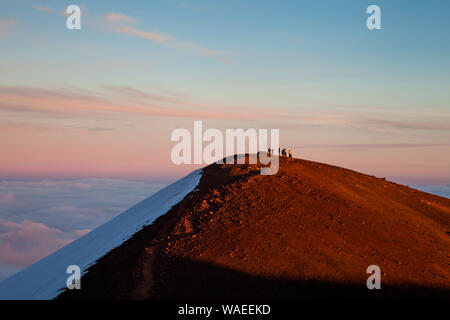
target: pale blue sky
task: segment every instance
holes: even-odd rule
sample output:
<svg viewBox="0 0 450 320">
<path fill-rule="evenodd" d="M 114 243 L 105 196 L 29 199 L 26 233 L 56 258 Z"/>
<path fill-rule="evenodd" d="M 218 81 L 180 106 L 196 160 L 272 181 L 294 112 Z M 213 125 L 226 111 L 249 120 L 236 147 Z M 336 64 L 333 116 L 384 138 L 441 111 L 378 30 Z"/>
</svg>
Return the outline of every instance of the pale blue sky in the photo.
<svg viewBox="0 0 450 320">
<path fill-rule="evenodd" d="M 300 157 L 336 164 L 375 174 L 422 183 L 431 180 L 450 181 L 450 133 L 450 62 L 449 19 L 450 1 L 244 1 L 68 1 L 0 0 L 0 95 L 4 102 L 0 111 L 4 121 L 15 130 L 8 142 L 0 140 L 0 148 L 9 149 L 13 139 L 18 146 L 15 157 L 29 159 L 18 165 L 12 158 L 0 163 L 0 174 L 28 175 L 58 167 L 60 174 L 80 168 L 82 177 L 113 176 L 118 164 L 111 161 L 108 174 L 86 166 L 101 160 L 92 150 L 103 147 L 120 162 L 139 158 L 143 149 L 157 148 L 164 157 L 158 160 L 152 159 L 152 168 L 159 168 L 157 174 L 170 173 L 170 132 L 177 126 L 192 127 L 192 120 L 171 114 L 143 116 L 125 114 L 121 117 L 102 116 L 108 106 L 97 107 L 94 102 L 103 99 L 128 106 L 134 105 L 136 96 L 125 88 L 153 95 L 154 103 L 176 104 L 178 109 L 202 113 L 214 111 L 229 111 L 237 115 L 234 120 L 212 117 L 206 125 L 220 127 L 279 127 L 283 144 L 295 146 Z M 82 30 L 67 30 L 63 10 L 72 3 L 82 7 Z M 65 116 L 58 109 L 59 97 L 65 101 L 77 97 L 91 113 L 87 116 L 76 110 Z M 380 5 L 382 30 L 368 30 L 366 9 L 369 4 Z M 61 145 L 89 143 L 85 158 L 76 159 L 68 150 L 66 158 L 62 157 Z M 33 145 L 42 145 L 48 158 L 37 158 L 27 153 L 32 139 Z M 46 130 L 30 138 L 24 133 L 30 124 Z M 89 133 L 67 133 L 66 127 L 88 128 Z M 118 158 L 116 149 L 125 148 L 130 158 Z M 258 114 L 267 111 L 275 115 L 271 118 L 259 119 Z M 330 143 L 347 147 L 330 151 Z M 240 111 L 256 116 L 239 119 Z M 143 170 L 143 164 L 129 164 Z M 186 173 L 193 168 L 184 168 L 179 174 Z M 112 13 L 117 18 L 108 20 Z"/>
<path fill-rule="evenodd" d="M 65 18 L 61 13 L 71 1 L 15 1 L 1 0 L 0 19 L 11 19 L 17 21 L 11 32 L 2 39 L 1 66 L 15 66 L 23 72 L 6 71 L 0 79 L 0 84 L 9 85 L 54 86 L 63 83 L 86 87 L 102 84 L 127 84 L 144 89 L 157 86 L 217 100 L 226 99 L 230 102 L 254 101 L 261 105 L 274 106 L 269 100 L 278 100 L 283 97 L 282 106 L 297 107 L 305 102 L 319 101 L 319 97 L 330 103 L 364 103 L 376 99 L 376 103 L 385 105 L 445 108 L 450 104 L 449 95 L 445 93 L 450 81 L 450 44 L 448 40 L 450 25 L 448 1 L 187 1 L 90 1 L 77 3 L 82 7 L 82 30 L 78 32 L 65 29 Z M 233 63 L 229 64 L 181 49 L 177 49 L 137 37 L 126 36 L 108 31 L 102 24 L 103 17 L 110 12 L 122 13 L 139 20 L 133 26 L 140 30 L 158 32 L 171 35 L 181 42 L 198 46 L 216 52 Z M 368 31 L 365 26 L 367 4 L 378 3 L 382 12 L 382 31 Z M 36 11 L 33 7 L 46 7 L 56 12 Z"/>
</svg>

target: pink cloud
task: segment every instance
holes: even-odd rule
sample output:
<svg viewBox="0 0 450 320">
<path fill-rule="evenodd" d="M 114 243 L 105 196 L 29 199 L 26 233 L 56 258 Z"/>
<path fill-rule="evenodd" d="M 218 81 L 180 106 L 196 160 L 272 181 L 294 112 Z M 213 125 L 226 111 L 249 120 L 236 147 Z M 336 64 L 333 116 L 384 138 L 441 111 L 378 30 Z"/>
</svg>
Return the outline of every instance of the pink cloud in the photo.
<svg viewBox="0 0 450 320">
<path fill-rule="evenodd" d="M 126 24 L 133 24 L 137 22 L 137 19 L 121 13 L 109 13 L 103 18 L 107 25 L 107 29 L 120 34 L 133 36 L 156 42 L 161 43 L 176 49 L 192 53 L 197 55 L 215 59 L 227 63 L 232 63 L 229 59 L 225 58 L 222 54 L 214 50 L 208 49 L 193 43 L 185 42 L 177 39 L 173 36 L 168 34 L 158 32 L 142 30 L 128 25 Z"/>
<path fill-rule="evenodd" d="M 8 204 L 13 202 L 14 200 L 14 194 L 10 193 L 6 193 L 8 194 L 0 194 L 0 204 Z"/>
<path fill-rule="evenodd" d="M 8 264 L 25 267 L 37 261 L 74 240 L 81 235 L 85 234 L 89 230 L 79 230 L 69 233 L 65 233 L 57 229 L 51 228 L 43 224 L 26 220 L 20 223 L 13 222 L 0 219 L 0 261 Z"/>
<path fill-rule="evenodd" d="M 41 12 L 56 13 L 54 12 L 56 11 L 51 8 L 46 6 L 38 5 L 37 6 L 33 6 L 34 9 Z"/>
<path fill-rule="evenodd" d="M 0 111 L 11 112 L 31 112 L 57 115 L 88 116 L 93 113 L 113 114 L 118 113 L 123 114 L 156 116 L 176 118 L 232 120 L 245 120 L 270 119 L 272 127 L 289 127 L 289 124 L 278 123 L 274 124 L 273 120 L 296 121 L 295 126 L 303 125 L 315 127 L 358 128 L 380 132 L 406 130 L 429 130 L 446 131 L 450 130 L 450 125 L 447 118 L 443 116 L 436 116 L 431 113 L 427 118 L 408 117 L 398 118 L 394 121 L 390 119 L 382 119 L 387 115 L 382 112 L 378 115 L 368 116 L 363 111 L 350 114 L 338 111 L 324 111 L 266 108 L 259 108 L 252 106 L 243 106 L 196 100 L 186 96 L 170 94 L 165 95 L 146 92 L 135 88 L 123 86 L 102 86 L 102 91 L 85 90 L 74 87 L 67 88 L 59 91 L 38 88 L 22 87 L 0 87 Z M 10 123 L 1 130 L 14 130 L 23 128 L 24 124 Z M 44 130 L 49 128 L 33 125 L 28 130 Z M 90 128 L 90 130 L 101 131 L 101 128 Z"/>
<path fill-rule="evenodd" d="M 89 112 L 120 113 L 185 118 L 196 118 L 201 119 L 205 118 L 228 119 L 253 119 L 259 117 L 274 117 L 260 112 L 257 114 L 251 110 L 246 111 L 237 106 L 225 105 L 187 100 L 177 99 L 170 97 L 152 95 L 134 89 L 117 87 L 109 89 L 108 93 L 87 93 L 74 90 L 67 92 L 59 92 L 45 89 L 22 87 L 0 87 L 0 110 L 12 112 L 34 112 L 58 114 L 81 114 Z M 117 103 L 118 98 L 123 101 Z"/>
<path fill-rule="evenodd" d="M 164 43 L 173 42 L 175 39 L 171 36 L 170 35 L 161 33 L 146 31 L 139 30 L 135 28 L 128 26 L 121 26 L 119 27 L 114 27 L 113 30 L 118 33 L 130 35 L 132 35 L 149 40 L 156 41 L 154 42 Z"/>
<path fill-rule="evenodd" d="M 17 21 L 13 20 L 0 20 L 0 36 L 2 36 L 8 33 L 10 29 L 10 28 L 17 24 Z"/>
<path fill-rule="evenodd" d="M 127 15 L 119 13 L 108 13 L 105 18 L 105 21 L 108 23 L 136 23 L 137 21 L 138 20 Z"/>
<path fill-rule="evenodd" d="M 72 232 L 79 237 L 83 236 L 92 230 L 90 229 L 84 229 L 80 230 L 76 230 Z"/>
<path fill-rule="evenodd" d="M 75 182 L 74 185 L 75 188 L 84 190 L 91 189 L 92 187 L 91 185 L 86 183 L 80 182 Z"/>
</svg>

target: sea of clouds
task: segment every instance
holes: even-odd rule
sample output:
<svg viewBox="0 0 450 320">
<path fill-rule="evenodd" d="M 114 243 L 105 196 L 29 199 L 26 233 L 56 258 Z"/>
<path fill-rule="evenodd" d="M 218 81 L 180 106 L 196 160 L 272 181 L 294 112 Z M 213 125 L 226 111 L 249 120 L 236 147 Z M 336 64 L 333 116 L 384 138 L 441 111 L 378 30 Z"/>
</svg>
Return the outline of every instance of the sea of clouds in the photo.
<svg viewBox="0 0 450 320">
<path fill-rule="evenodd" d="M 164 187 L 168 184 L 137 181 L 106 179 L 79 179 L 81 180 L 7 181 L 0 181 L 0 281 L 35 262 L 76 239 Z"/>
<path fill-rule="evenodd" d="M 445 184 L 441 185 L 416 185 L 411 187 L 428 193 L 429 193 L 437 195 L 448 198 L 450 198 L 450 184 Z"/>
<path fill-rule="evenodd" d="M 168 183 L 157 183 L 138 181 L 107 179 L 81 179 L 74 180 L 12 181 L 0 181 L 0 281 L 35 262 L 76 239 L 164 187 Z M 450 185 L 415 185 L 416 189 L 450 198 Z"/>
</svg>

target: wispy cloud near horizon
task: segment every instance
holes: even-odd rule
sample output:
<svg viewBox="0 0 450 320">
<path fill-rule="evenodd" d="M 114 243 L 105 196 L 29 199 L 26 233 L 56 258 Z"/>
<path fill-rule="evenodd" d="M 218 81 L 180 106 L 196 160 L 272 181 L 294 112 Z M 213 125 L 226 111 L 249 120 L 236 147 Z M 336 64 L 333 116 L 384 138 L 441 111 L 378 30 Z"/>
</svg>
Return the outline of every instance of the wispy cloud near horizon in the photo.
<svg viewBox="0 0 450 320">
<path fill-rule="evenodd" d="M 300 110 L 271 108 L 259 108 L 255 106 L 245 106 L 197 100 L 184 95 L 165 94 L 148 92 L 128 86 L 118 86 L 102 85 L 96 90 L 87 90 L 73 86 L 60 89 L 49 89 L 13 86 L 13 87 L 0 86 L 0 111 L 7 112 L 22 112 L 40 113 L 50 115 L 73 115 L 82 116 L 94 112 L 101 112 L 107 114 L 121 113 L 126 114 L 157 116 L 175 118 L 237 120 L 254 120 L 258 119 L 285 120 L 296 120 L 300 123 L 314 127 L 334 127 L 341 128 L 359 127 L 369 130 L 382 131 L 405 130 L 450 131 L 450 122 L 441 114 L 424 116 L 412 118 L 408 116 L 394 120 L 389 113 L 385 114 L 383 110 L 369 115 L 364 110 L 350 113 L 337 111 L 317 111 L 313 108 Z M 295 127 L 295 125 L 279 123 L 278 126 Z M 5 128 L 11 128 L 11 124 Z"/>
<path fill-rule="evenodd" d="M 295 149 L 322 149 L 341 150 L 358 151 L 374 149 L 395 149 L 414 148 L 437 147 L 450 147 L 450 143 L 382 143 L 350 144 L 337 144 L 313 144 L 295 145 L 290 148 Z"/>
<path fill-rule="evenodd" d="M 122 113 L 144 115 L 186 118 L 206 118 L 231 119 L 254 118 L 255 114 L 251 112 L 238 112 L 239 106 L 201 102 L 197 102 L 193 100 L 186 100 L 165 96 L 149 94 L 139 90 L 128 87 L 115 87 L 103 86 L 107 91 L 88 92 L 72 88 L 71 90 L 55 90 L 25 87 L 0 87 L 0 110 L 8 112 L 27 112 L 49 114 L 80 114 L 88 112 Z M 220 107 L 231 110 L 229 111 L 219 111 Z"/>
</svg>

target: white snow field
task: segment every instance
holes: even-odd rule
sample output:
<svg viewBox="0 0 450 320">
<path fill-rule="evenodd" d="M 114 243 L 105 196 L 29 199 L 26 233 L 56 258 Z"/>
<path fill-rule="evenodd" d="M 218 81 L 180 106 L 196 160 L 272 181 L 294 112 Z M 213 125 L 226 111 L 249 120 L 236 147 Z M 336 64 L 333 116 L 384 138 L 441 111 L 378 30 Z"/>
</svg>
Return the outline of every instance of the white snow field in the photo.
<svg viewBox="0 0 450 320">
<path fill-rule="evenodd" d="M 32 265 L 0 283 L 0 300 L 37 300 L 52 299 L 58 296 L 66 287 L 66 282 L 70 274 L 65 273 L 68 265 L 78 265 L 84 275 L 88 267 L 95 264 L 97 260 L 130 238 L 143 227 L 150 224 L 157 218 L 167 212 L 197 186 L 202 175 L 202 169 L 199 169 L 163 189 L 90 232 Z M 81 290 L 84 285 L 81 281 Z"/>
</svg>

